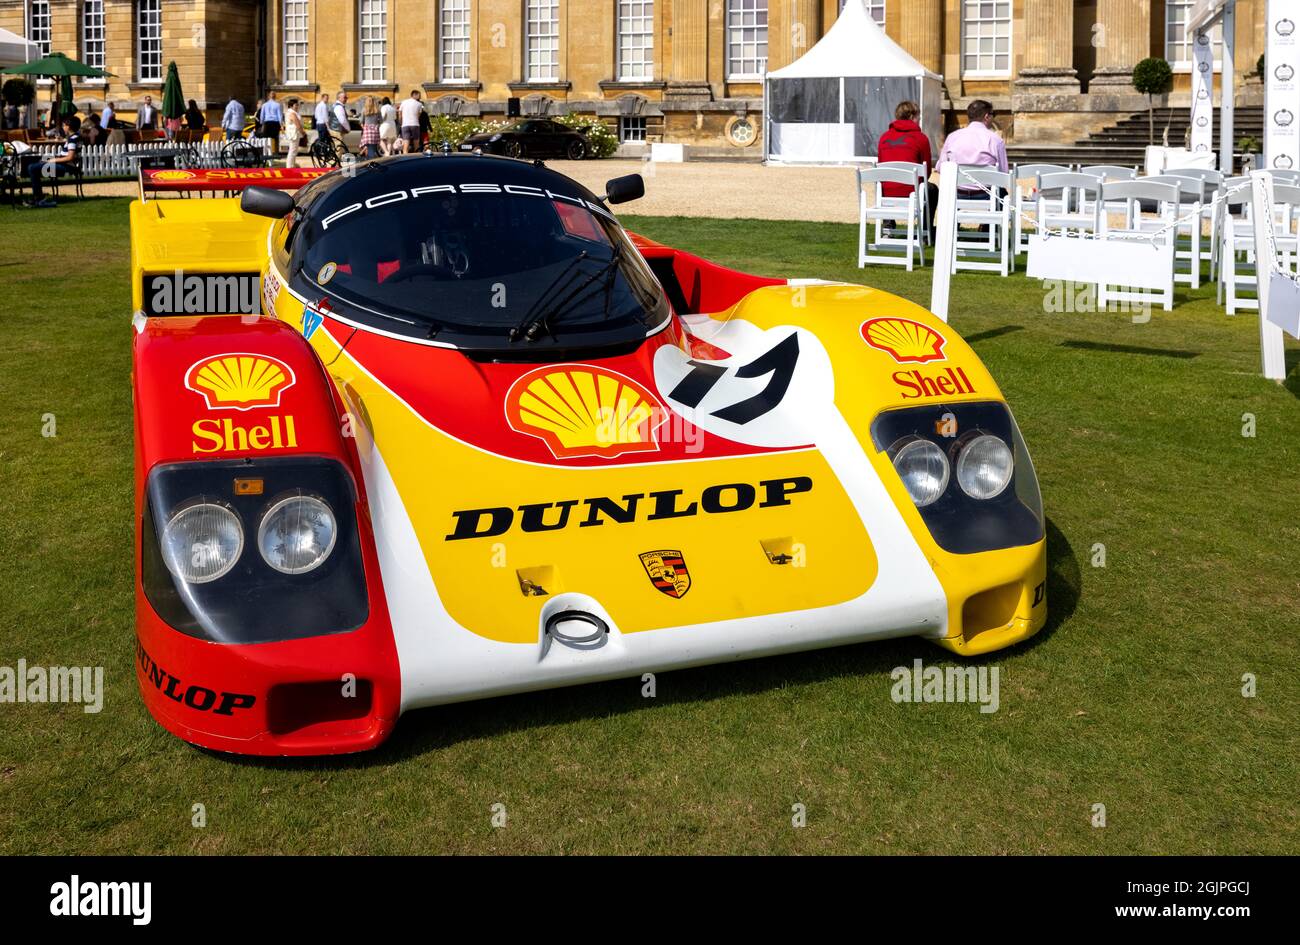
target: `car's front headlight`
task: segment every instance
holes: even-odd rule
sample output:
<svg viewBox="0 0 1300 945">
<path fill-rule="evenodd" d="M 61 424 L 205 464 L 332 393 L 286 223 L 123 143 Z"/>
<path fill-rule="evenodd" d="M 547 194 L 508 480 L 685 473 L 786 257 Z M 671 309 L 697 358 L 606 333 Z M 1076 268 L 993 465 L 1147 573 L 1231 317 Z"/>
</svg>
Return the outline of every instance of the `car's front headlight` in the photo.
<svg viewBox="0 0 1300 945">
<path fill-rule="evenodd" d="M 1000 495 L 1011 480 L 1014 464 L 1012 451 L 1005 441 L 995 435 L 979 432 L 959 443 L 956 464 L 956 476 L 958 484 L 965 493 L 975 499 L 988 500 Z"/>
<path fill-rule="evenodd" d="M 968 554 L 1026 545 L 1042 540 L 1046 529 L 1042 501 L 1031 459 L 1008 407 L 1002 402 L 958 402 L 883 410 L 872 420 L 872 444 L 887 457 L 937 545 L 954 554 Z"/>
<path fill-rule="evenodd" d="M 264 516 L 258 530 L 258 546 L 263 559 L 274 569 L 285 574 L 302 574 L 319 566 L 327 559 L 334 547 L 337 535 L 337 525 L 333 513 L 328 504 L 316 497 L 307 495 L 293 495 L 275 502 Z"/>
<path fill-rule="evenodd" d="M 900 477 L 917 507 L 924 508 L 939 499 L 947 488 L 950 474 L 949 464 L 944 454 L 934 443 L 916 436 L 909 436 L 896 441 L 889 449 L 889 454 Z"/>
<path fill-rule="evenodd" d="M 159 464 L 149 472 L 141 524 L 141 583 L 148 602 L 161 619 L 177 631 L 211 642 L 245 644 L 283 641 L 358 629 L 367 619 L 369 604 L 354 483 L 346 467 L 336 459 L 317 456 L 290 456 Z"/>
<path fill-rule="evenodd" d="M 164 560 L 169 570 L 178 578 L 190 584 L 201 584 L 216 580 L 230 571 L 239 559 L 244 543 L 243 529 L 238 515 L 226 505 L 211 501 L 201 500 L 176 510 L 164 526 L 161 542 Z"/>
</svg>

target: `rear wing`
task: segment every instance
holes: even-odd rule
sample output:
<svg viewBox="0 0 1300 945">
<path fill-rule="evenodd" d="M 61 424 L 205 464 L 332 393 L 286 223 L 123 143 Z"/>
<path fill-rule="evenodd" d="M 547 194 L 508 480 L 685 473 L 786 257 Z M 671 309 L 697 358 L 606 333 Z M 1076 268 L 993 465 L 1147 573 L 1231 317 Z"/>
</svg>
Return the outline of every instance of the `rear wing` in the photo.
<svg viewBox="0 0 1300 945">
<path fill-rule="evenodd" d="M 191 193 L 240 191 L 251 185 L 284 190 L 294 190 L 338 169 L 328 168 L 227 168 L 185 169 L 145 168 L 141 167 L 139 171 L 140 201 L 146 201 L 149 195 L 164 192 Z"/>
</svg>

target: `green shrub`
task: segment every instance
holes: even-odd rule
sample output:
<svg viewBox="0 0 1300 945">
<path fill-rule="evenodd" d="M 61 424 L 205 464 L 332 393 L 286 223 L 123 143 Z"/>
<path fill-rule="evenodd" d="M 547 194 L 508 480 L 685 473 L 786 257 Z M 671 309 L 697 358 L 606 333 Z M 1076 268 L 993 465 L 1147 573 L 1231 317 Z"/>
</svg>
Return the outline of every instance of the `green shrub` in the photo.
<svg viewBox="0 0 1300 945">
<path fill-rule="evenodd" d="M 555 117 L 556 122 L 579 131 L 585 135 L 592 149 L 588 157 L 603 158 L 613 155 L 619 145 L 617 136 L 604 121 L 597 116 L 593 115 L 569 114 Z"/>
</svg>

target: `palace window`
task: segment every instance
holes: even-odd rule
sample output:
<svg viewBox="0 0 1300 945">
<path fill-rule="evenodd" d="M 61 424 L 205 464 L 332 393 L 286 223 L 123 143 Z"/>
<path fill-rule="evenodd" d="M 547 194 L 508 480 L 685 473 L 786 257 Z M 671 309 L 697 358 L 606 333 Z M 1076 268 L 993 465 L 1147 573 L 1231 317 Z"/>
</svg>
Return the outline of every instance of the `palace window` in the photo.
<svg viewBox="0 0 1300 945">
<path fill-rule="evenodd" d="M 768 51 L 768 0 L 729 0 L 727 10 L 728 79 L 733 80 L 758 79 L 765 73 Z"/>
<path fill-rule="evenodd" d="M 646 138 L 646 118 L 642 116 L 621 116 L 618 120 L 618 133 L 620 142 L 644 142 Z"/>
<path fill-rule="evenodd" d="M 653 0 L 621 0 L 618 4 L 618 79 L 625 80 L 652 79 L 654 74 L 653 57 L 653 29 L 654 7 Z"/>
<path fill-rule="evenodd" d="M 27 38 L 40 46 L 42 56 L 49 56 L 51 49 L 51 16 L 49 0 L 30 0 L 28 10 Z"/>
<path fill-rule="evenodd" d="M 309 0 L 283 0 L 283 34 L 284 38 L 283 61 L 283 81 L 288 84 L 305 84 L 308 80 Z"/>
<path fill-rule="evenodd" d="M 386 81 L 388 76 L 387 63 L 387 0 L 360 0 L 359 13 L 360 70 L 360 81 L 364 83 L 381 83 Z"/>
<path fill-rule="evenodd" d="M 527 0 L 526 21 L 525 75 L 528 81 L 553 81 L 558 79 L 559 26 L 558 9 L 558 0 Z"/>
<path fill-rule="evenodd" d="M 865 6 L 874 21 L 883 28 L 885 24 L 885 16 L 886 0 L 864 0 Z M 840 11 L 842 12 L 846 4 L 847 0 L 840 0 Z"/>
<path fill-rule="evenodd" d="M 962 75 L 967 76 L 1008 76 L 1011 68 L 1012 6 L 1010 0 L 964 0 L 962 7 Z"/>
<path fill-rule="evenodd" d="M 440 77 L 443 82 L 461 82 L 470 80 L 470 0 L 442 0 L 439 24 L 440 62 Z"/>
<path fill-rule="evenodd" d="M 154 82 L 162 80 L 162 19 L 161 0 L 138 0 L 137 5 L 136 43 L 137 53 L 137 80 L 141 82 Z"/>
<path fill-rule="evenodd" d="M 1192 37 L 1188 35 L 1187 28 L 1188 18 L 1194 4 L 1193 0 L 1166 0 L 1165 9 L 1165 57 L 1174 69 L 1180 71 L 1190 71 L 1193 65 Z M 1213 59 L 1215 72 L 1220 71 L 1223 45 L 1221 24 L 1216 23 L 1209 32 L 1214 51 Z"/>
<path fill-rule="evenodd" d="M 81 53 L 82 61 L 97 68 L 104 68 L 105 60 L 105 40 L 103 0 L 85 0 L 82 6 L 81 39 Z"/>
</svg>

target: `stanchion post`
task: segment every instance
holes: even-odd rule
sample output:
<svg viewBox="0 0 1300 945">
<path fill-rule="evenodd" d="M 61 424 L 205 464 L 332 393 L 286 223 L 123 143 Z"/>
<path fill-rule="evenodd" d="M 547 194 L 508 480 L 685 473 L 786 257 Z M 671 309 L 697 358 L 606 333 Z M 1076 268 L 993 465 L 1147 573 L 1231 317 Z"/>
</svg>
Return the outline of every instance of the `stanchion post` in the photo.
<svg viewBox="0 0 1300 945">
<path fill-rule="evenodd" d="M 1286 374 L 1284 337 L 1281 329 L 1267 318 L 1270 295 L 1270 281 L 1278 265 L 1271 231 L 1274 224 L 1273 205 L 1273 183 L 1271 175 L 1262 169 L 1251 172 L 1252 206 L 1262 366 L 1264 377 L 1277 381 L 1283 381 Z"/>
<path fill-rule="evenodd" d="M 956 224 L 955 220 L 958 166 L 955 162 L 948 161 L 939 168 L 940 176 L 938 204 L 935 217 L 936 240 L 932 276 L 932 293 L 930 309 L 941 320 L 947 322 L 952 269 L 955 251 Z"/>
</svg>

